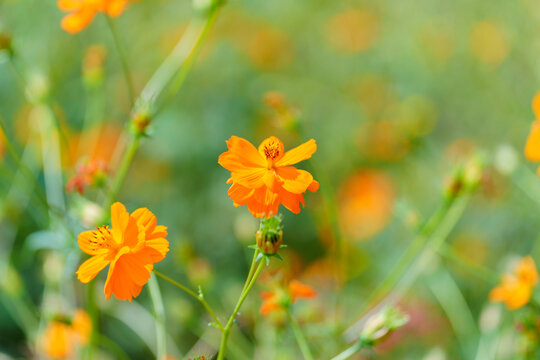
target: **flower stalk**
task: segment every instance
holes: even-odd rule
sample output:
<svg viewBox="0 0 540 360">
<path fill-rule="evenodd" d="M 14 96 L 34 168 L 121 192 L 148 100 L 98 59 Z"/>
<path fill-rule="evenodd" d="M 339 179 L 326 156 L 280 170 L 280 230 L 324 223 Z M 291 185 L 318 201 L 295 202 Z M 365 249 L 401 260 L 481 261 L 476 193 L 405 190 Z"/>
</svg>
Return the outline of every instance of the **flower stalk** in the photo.
<svg viewBox="0 0 540 360">
<path fill-rule="evenodd" d="M 258 277 L 261 272 L 264 265 L 264 261 L 260 260 L 258 266 L 254 271 L 257 261 L 255 256 L 253 261 L 243 290 L 237 303 L 222 332 L 222 336 L 218 355 L 217 360 L 221 360 L 225 359 L 225 357 L 229 335 L 237 315 L 247 296 L 254 285 Z M 252 274 L 251 279 L 249 274 Z"/>
<path fill-rule="evenodd" d="M 295 318 L 291 314 L 290 308 L 287 308 L 286 311 L 287 315 L 297 342 L 305 360 L 313 360 L 312 354 L 306 339 L 300 326 Z"/>
<path fill-rule="evenodd" d="M 212 318 L 219 329 L 223 331 L 224 329 L 221 323 L 215 313 L 210 306 L 206 301 L 202 293 L 198 294 L 197 293 L 176 281 L 154 269 L 153 273 L 158 276 L 179 288 L 200 302 Z"/>
</svg>

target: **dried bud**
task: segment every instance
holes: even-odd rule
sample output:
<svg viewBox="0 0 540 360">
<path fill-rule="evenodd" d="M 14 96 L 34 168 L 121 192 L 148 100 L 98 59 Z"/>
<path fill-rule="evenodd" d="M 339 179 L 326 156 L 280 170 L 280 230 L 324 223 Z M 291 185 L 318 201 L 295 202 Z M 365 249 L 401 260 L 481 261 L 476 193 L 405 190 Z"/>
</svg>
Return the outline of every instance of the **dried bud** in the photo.
<svg viewBox="0 0 540 360">
<path fill-rule="evenodd" d="M 83 59 L 82 70 L 84 82 L 88 87 L 97 87 L 101 85 L 103 81 L 104 68 L 104 64 L 107 52 L 105 47 L 101 45 L 91 45 L 86 51 Z"/>
<path fill-rule="evenodd" d="M 373 346 L 387 339 L 393 331 L 405 325 L 409 321 L 409 316 L 403 313 L 398 309 L 390 306 L 386 306 L 379 312 L 368 319 L 365 326 L 360 335 L 360 342 L 368 346 Z"/>
<path fill-rule="evenodd" d="M 260 227 L 256 234 L 256 239 L 258 248 L 265 254 L 272 255 L 276 253 L 282 245 L 283 241 L 283 234 L 281 222 L 281 215 L 277 215 L 273 217 L 268 219 L 262 219 L 261 222 Z"/>
<path fill-rule="evenodd" d="M 11 55 L 13 52 L 12 43 L 11 38 L 7 35 L 3 33 L 0 33 L 0 52 L 5 50 L 6 51 Z"/>
<path fill-rule="evenodd" d="M 150 125 L 151 121 L 150 115 L 146 112 L 137 112 L 132 115 L 131 122 L 131 129 L 133 133 L 137 136 L 148 136 L 147 130 L 149 125 Z"/>
</svg>

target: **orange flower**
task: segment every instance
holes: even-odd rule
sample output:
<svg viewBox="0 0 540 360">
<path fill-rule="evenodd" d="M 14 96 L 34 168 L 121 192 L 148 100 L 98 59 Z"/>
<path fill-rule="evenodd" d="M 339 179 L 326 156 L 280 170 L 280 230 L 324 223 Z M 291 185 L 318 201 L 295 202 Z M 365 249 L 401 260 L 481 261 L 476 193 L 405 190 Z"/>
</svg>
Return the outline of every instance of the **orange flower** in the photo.
<svg viewBox="0 0 540 360">
<path fill-rule="evenodd" d="M 539 277 L 535 263 L 531 256 L 526 256 L 519 261 L 514 270 L 514 274 L 506 274 L 502 276 L 501 284 L 493 289 L 492 290 L 489 295 L 490 301 L 495 302 L 504 302 L 509 310 L 515 310 L 527 304 L 531 298 L 533 289 L 538 282 Z"/>
<path fill-rule="evenodd" d="M 43 351 L 48 358 L 59 359 L 69 357 L 77 346 L 83 346 L 88 343 L 92 329 L 92 324 L 89 316 L 85 311 L 78 309 L 70 322 L 70 320 L 60 316 L 50 322 L 49 323 L 41 336 L 41 342 Z"/>
<path fill-rule="evenodd" d="M 525 147 L 525 155 L 528 160 L 537 162 L 540 161 L 540 90 L 533 99 L 532 104 L 532 108 L 536 119 L 531 126 L 531 128 Z M 540 176 L 540 168 L 538 168 L 537 172 Z"/>
<path fill-rule="evenodd" d="M 69 179 L 66 185 L 66 192 L 70 193 L 76 190 L 80 194 L 82 194 L 87 186 L 94 185 L 99 186 L 105 182 L 108 171 L 108 167 L 106 161 L 99 159 L 87 161 L 89 162 L 81 164 L 77 167 L 77 173 Z"/>
<path fill-rule="evenodd" d="M 112 17 L 117 17 L 122 13 L 129 0 L 58 0 L 57 4 L 60 10 L 71 13 L 62 19 L 61 25 L 64 30 L 72 34 L 74 34 L 86 28 L 92 21 L 98 12 L 103 12 Z"/>
<path fill-rule="evenodd" d="M 296 302 L 300 298 L 314 298 L 318 293 L 311 287 L 293 279 L 289 284 L 287 289 L 277 289 L 273 291 L 263 291 L 260 295 L 264 302 L 261 304 L 260 313 L 263 315 L 267 315 L 272 312 L 275 311 L 288 308 L 291 304 Z"/>
<path fill-rule="evenodd" d="M 280 140 L 273 136 L 266 139 L 259 145 L 258 150 L 248 141 L 239 137 L 233 136 L 227 141 L 228 151 L 220 155 L 218 163 L 232 173 L 227 183 L 232 183 L 228 193 L 235 206 L 246 205 L 253 216 L 258 218 L 265 217 L 269 218 L 277 213 L 280 204 L 294 213 L 300 213 L 300 203 L 304 204 L 303 193 L 307 190 L 314 192 L 318 190 L 319 184 L 309 172 L 297 169 L 291 165 L 310 158 L 317 148 L 315 140 L 311 140 L 285 153 L 284 146 Z"/>
<path fill-rule="evenodd" d="M 117 202 L 111 206 L 111 229 L 107 226 L 98 227 L 97 230 L 82 232 L 78 238 L 79 246 L 83 252 L 93 256 L 82 264 L 77 271 L 78 279 L 84 283 L 88 283 L 104 268 L 109 264 L 109 269 L 104 291 L 108 300 L 113 293 L 118 300 L 130 300 L 139 295 L 143 285 L 147 282 L 153 269 L 153 264 L 163 260 L 168 250 L 167 227 L 160 225 L 156 225 L 156 216 L 145 208 L 141 208 L 129 214 L 121 203 Z"/>
</svg>

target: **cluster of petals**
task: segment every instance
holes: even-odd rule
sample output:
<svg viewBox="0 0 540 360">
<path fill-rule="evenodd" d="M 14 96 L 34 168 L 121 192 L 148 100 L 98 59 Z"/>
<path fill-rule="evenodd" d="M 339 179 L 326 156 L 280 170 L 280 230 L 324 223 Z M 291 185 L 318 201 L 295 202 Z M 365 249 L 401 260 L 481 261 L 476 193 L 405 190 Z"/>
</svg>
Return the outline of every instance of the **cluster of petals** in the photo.
<svg viewBox="0 0 540 360">
<path fill-rule="evenodd" d="M 104 160 L 96 159 L 80 165 L 77 167 L 77 171 L 68 181 L 66 185 L 66 191 L 69 193 L 76 191 L 80 194 L 84 193 L 86 187 L 91 185 L 97 183 L 106 176 L 109 171 L 107 163 Z"/>
<path fill-rule="evenodd" d="M 270 291 L 262 291 L 260 295 L 263 300 L 260 309 L 260 313 L 263 315 L 267 315 L 271 313 L 285 308 L 296 301 L 301 298 L 313 298 L 317 296 L 317 292 L 310 286 L 302 283 L 296 280 L 292 280 L 285 289 L 281 288 Z"/>
<path fill-rule="evenodd" d="M 56 319 L 49 322 L 41 335 L 41 346 L 44 353 L 47 357 L 54 359 L 62 359 L 71 356 L 77 347 L 86 345 L 89 341 L 92 328 L 92 324 L 89 315 L 84 311 L 79 309 L 75 313 L 73 317 L 69 322 L 67 319 Z"/>
<path fill-rule="evenodd" d="M 538 283 L 539 277 L 535 263 L 531 256 L 526 256 L 519 261 L 516 266 L 513 273 L 509 274 L 504 274 L 501 280 L 501 284 L 496 287 L 490 292 L 489 297 L 492 302 L 504 302 L 509 310 L 515 310 L 527 304 L 530 300 L 532 296 L 534 286 Z"/>
<path fill-rule="evenodd" d="M 532 104 L 532 109 L 535 116 L 535 120 L 532 124 L 526 143 L 525 148 L 525 155 L 528 160 L 535 162 L 540 162 L 540 90 L 533 99 Z M 540 166 L 537 171 L 540 176 Z"/>
<path fill-rule="evenodd" d="M 268 218 L 276 214 L 280 204 L 294 213 L 300 213 L 300 204 L 304 205 L 304 198 L 303 193 L 307 190 L 314 192 L 318 190 L 319 184 L 309 172 L 291 166 L 301 161 L 309 159 L 317 149 L 316 142 L 312 139 L 293 149 L 285 152 L 283 143 L 277 138 L 273 136 L 266 139 L 256 148 L 248 141 L 240 137 L 232 136 L 227 142 L 228 151 L 220 155 L 218 163 L 232 173 L 227 182 L 232 184 L 228 191 L 228 195 L 232 199 L 235 206 L 247 205 L 248 209 L 252 215 L 258 218 Z"/>
<path fill-rule="evenodd" d="M 164 259 L 169 249 L 169 244 L 166 238 L 167 234 L 167 227 L 157 224 L 157 220 L 154 214 L 145 208 L 140 208 L 129 214 L 121 203 L 117 202 L 111 206 L 111 227 L 105 226 L 99 227 L 95 230 L 82 232 L 78 238 L 78 243 L 81 250 L 92 257 L 85 261 L 79 268 L 77 272 L 78 278 L 82 283 L 88 283 L 104 268 L 109 265 L 108 275 L 105 283 L 104 292 L 108 300 L 112 293 L 117 299 L 131 301 L 133 297 L 138 296 L 143 286 L 149 280 L 154 264 Z"/>
<path fill-rule="evenodd" d="M 66 32 L 74 34 L 79 32 L 89 25 L 97 14 L 101 12 L 109 16 L 114 17 L 121 15 L 130 0 L 58 0 L 58 6 L 61 11 L 68 12 L 70 13 L 62 19 L 61 26 Z"/>
</svg>

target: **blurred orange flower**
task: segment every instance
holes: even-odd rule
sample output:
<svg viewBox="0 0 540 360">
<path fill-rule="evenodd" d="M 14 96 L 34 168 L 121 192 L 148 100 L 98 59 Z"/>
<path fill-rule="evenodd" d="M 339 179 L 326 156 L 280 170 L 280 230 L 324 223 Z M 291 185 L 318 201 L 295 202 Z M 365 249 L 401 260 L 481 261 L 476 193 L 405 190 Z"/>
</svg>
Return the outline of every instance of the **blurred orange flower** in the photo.
<svg viewBox="0 0 540 360">
<path fill-rule="evenodd" d="M 47 357 L 55 359 L 62 359 L 70 356 L 77 346 L 83 346 L 87 344 L 89 340 L 92 328 L 92 324 L 89 316 L 85 311 L 78 309 L 71 320 L 58 318 L 49 322 L 41 336 L 42 349 Z"/>
<path fill-rule="evenodd" d="M 394 202 L 394 188 L 392 183 L 388 177 L 379 171 L 371 170 L 362 170 L 349 177 L 341 187 L 339 193 L 339 209 L 340 218 L 343 229 L 346 234 L 356 240 L 364 240 L 380 232 L 387 224 L 392 214 Z"/>
<path fill-rule="evenodd" d="M 138 296 L 143 286 L 148 280 L 153 269 L 153 264 L 163 260 L 169 249 L 169 244 L 166 239 L 167 233 L 167 227 L 160 225 L 156 225 L 157 221 L 155 215 L 145 208 L 141 208 L 129 214 L 123 204 L 116 202 L 111 207 L 111 229 L 107 226 L 99 227 L 95 230 L 82 232 L 78 238 L 79 246 L 83 252 L 93 256 L 81 265 L 77 271 L 78 279 L 84 283 L 88 283 L 104 268 L 109 264 L 109 269 L 104 291 L 107 300 L 113 293 L 117 299 L 132 301 L 132 298 Z"/>
<path fill-rule="evenodd" d="M 106 162 L 102 160 L 91 160 L 84 164 L 80 164 L 77 168 L 76 174 L 71 177 L 68 181 L 66 185 L 66 192 L 70 193 L 76 191 L 80 194 L 82 194 L 87 186 L 94 185 L 98 186 L 104 182 L 108 172 L 109 172 L 108 167 Z"/>
<path fill-rule="evenodd" d="M 57 4 L 60 10 L 66 12 L 70 13 L 62 19 L 61 25 L 64 30 L 72 34 L 74 34 L 86 28 L 92 21 L 99 11 L 105 13 L 109 16 L 114 17 L 120 16 L 129 0 L 58 0 Z"/>
<path fill-rule="evenodd" d="M 531 256 L 526 256 L 519 261 L 516 266 L 513 274 L 504 274 L 501 281 L 501 284 L 493 289 L 492 290 L 489 295 L 490 301 L 495 302 L 504 302 L 509 310 L 515 310 L 527 304 L 531 299 L 534 286 L 538 283 L 538 272 L 534 261 Z"/>
<path fill-rule="evenodd" d="M 260 294 L 263 301 L 261 305 L 260 312 L 263 315 L 267 315 L 272 312 L 281 309 L 285 309 L 300 298 L 313 298 L 317 296 L 317 292 L 311 287 L 293 279 L 285 290 L 280 288 L 273 291 L 264 291 Z"/>
<path fill-rule="evenodd" d="M 372 11 L 367 9 L 349 9 L 335 15 L 329 19 L 326 25 L 326 34 L 329 42 L 335 49 L 344 53 L 355 53 L 367 50 L 376 42 L 379 32 L 380 20 L 378 15 Z"/>
<path fill-rule="evenodd" d="M 227 142 L 228 151 L 220 155 L 218 163 L 231 172 L 231 176 L 226 183 L 233 183 L 227 192 L 233 201 L 235 206 L 246 205 L 253 216 L 260 218 L 265 217 L 269 218 L 277 213 L 280 204 L 297 215 L 300 211 L 300 203 L 304 204 L 303 193 L 307 190 L 314 192 L 318 190 L 319 184 L 309 172 L 297 169 L 291 165 L 310 158 L 317 148 L 315 140 L 313 139 L 285 153 L 284 146 L 280 140 L 273 136 L 266 139 L 259 145 L 258 150 L 248 141 L 233 135 Z"/>
<path fill-rule="evenodd" d="M 526 142 L 525 149 L 525 155 L 528 160 L 537 162 L 540 161 L 540 90 L 533 99 L 532 103 L 532 107 L 536 120 L 532 123 L 530 132 Z M 540 166 L 537 171 L 540 176 Z"/>
</svg>

